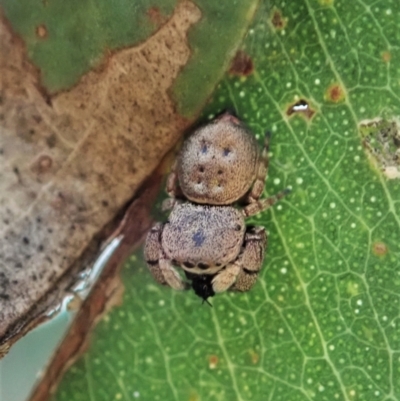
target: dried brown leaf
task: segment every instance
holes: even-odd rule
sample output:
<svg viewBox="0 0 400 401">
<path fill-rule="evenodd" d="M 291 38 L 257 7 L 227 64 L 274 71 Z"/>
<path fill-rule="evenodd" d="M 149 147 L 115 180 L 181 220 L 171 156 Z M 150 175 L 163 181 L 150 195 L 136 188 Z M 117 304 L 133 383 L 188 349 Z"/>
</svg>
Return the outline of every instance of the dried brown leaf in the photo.
<svg viewBox="0 0 400 401">
<path fill-rule="evenodd" d="M 0 319 L 0 354 L 5 353 L 10 345 L 36 323 L 47 309 L 61 298 L 71 281 L 71 272 L 93 257 L 104 235 L 100 235 L 116 214 L 133 196 L 143 181 L 159 163 L 161 158 L 176 142 L 189 121 L 178 114 L 168 92 L 179 72 L 191 56 L 186 36 L 191 25 L 198 21 L 201 15 L 197 7 L 187 1 L 178 4 L 172 17 L 151 37 L 139 46 L 124 49 L 111 54 L 100 68 L 85 75 L 75 87 L 68 91 L 49 96 L 40 86 L 39 74 L 27 59 L 25 48 L 21 42 L 3 22 L 0 31 L 3 55 L 0 66 L 2 73 L 1 94 L 0 170 Z"/>
</svg>

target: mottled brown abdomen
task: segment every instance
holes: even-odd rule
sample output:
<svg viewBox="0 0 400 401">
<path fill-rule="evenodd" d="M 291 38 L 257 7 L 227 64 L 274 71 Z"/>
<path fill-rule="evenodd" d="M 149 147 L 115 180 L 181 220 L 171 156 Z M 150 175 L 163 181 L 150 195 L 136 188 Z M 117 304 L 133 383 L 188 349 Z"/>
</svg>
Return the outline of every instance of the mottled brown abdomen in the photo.
<svg viewBox="0 0 400 401">
<path fill-rule="evenodd" d="M 241 213 L 233 207 L 204 206 L 185 203 L 180 205 L 176 205 L 170 216 L 169 221 L 165 224 L 162 234 L 162 247 L 168 258 L 173 259 L 175 263 L 180 265 L 187 271 L 206 273 L 213 273 L 219 270 L 237 257 L 241 249 L 246 228 L 244 219 Z"/>
</svg>

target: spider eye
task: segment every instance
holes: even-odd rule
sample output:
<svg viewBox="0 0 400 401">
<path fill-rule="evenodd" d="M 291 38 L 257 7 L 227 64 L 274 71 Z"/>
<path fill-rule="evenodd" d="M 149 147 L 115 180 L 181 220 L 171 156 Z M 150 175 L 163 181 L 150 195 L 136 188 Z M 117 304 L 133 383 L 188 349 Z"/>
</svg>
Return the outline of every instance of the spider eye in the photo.
<svg viewBox="0 0 400 401">
<path fill-rule="evenodd" d="M 209 265 L 205 263 L 200 263 L 202 262 L 198 263 L 198 266 L 199 268 L 204 270 L 209 268 Z"/>
<path fill-rule="evenodd" d="M 183 267 L 184 266 L 188 268 L 193 268 L 196 266 L 192 263 L 187 261 L 183 263 Z"/>
</svg>

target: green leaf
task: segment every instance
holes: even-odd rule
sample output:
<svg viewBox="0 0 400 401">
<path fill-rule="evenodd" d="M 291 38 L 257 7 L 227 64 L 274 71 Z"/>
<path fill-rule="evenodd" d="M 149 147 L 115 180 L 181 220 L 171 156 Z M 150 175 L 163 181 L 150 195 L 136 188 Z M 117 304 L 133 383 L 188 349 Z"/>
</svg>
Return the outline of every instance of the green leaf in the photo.
<svg viewBox="0 0 400 401">
<path fill-rule="evenodd" d="M 206 306 L 191 292 L 180 293 L 156 284 L 147 271 L 140 252 L 129 261 L 122 274 L 126 290 L 123 306 L 112 311 L 97 327 L 90 350 L 81 361 L 70 369 L 55 396 L 56 400 L 136 400 L 328 400 L 396 400 L 400 398 L 400 185 L 398 180 L 388 180 L 372 162 L 359 129 L 361 121 L 380 117 L 393 122 L 400 116 L 400 30 L 400 3 L 393 1 L 322 1 L 302 0 L 290 2 L 274 0 L 263 2 L 243 48 L 255 70 L 248 77 L 227 75 L 221 83 L 205 113 L 210 116 L 232 105 L 259 138 L 267 128 L 273 131 L 270 170 L 265 192 L 271 194 L 291 185 L 293 192 L 278 205 L 253 220 L 269 229 L 269 244 L 265 263 L 257 285 L 248 293 L 226 293 L 212 298 L 213 308 Z M 302 98 L 315 113 L 292 111 Z"/>
<path fill-rule="evenodd" d="M 43 84 L 51 93 L 68 88 L 77 82 L 79 78 L 91 68 L 98 66 L 105 54 L 115 49 L 133 45 L 144 40 L 155 31 L 158 26 L 152 17 L 151 9 L 156 11 L 160 18 L 166 18 L 171 15 L 175 2 L 171 0 L 153 1 L 150 7 L 147 1 L 139 0 L 134 1 L 126 0 L 119 1 L 117 6 L 116 2 L 71 0 L 67 2 L 61 0 L 39 1 L 24 1 L 2 0 L 2 4 L 6 17 L 11 21 L 15 30 L 20 34 L 27 46 L 29 58 L 41 69 Z"/>
</svg>

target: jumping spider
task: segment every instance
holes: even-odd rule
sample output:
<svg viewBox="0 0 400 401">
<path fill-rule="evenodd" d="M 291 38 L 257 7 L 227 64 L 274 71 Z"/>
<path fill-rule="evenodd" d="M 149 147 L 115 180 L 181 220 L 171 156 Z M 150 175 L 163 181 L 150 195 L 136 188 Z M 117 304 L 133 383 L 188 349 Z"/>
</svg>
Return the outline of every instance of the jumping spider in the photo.
<svg viewBox="0 0 400 401">
<path fill-rule="evenodd" d="M 163 210 L 172 209 L 167 222 L 155 224 L 147 236 L 144 253 L 150 271 L 157 282 L 179 290 L 187 289 L 191 286 L 181 278 L 174 266 L 178 266 L 183 269 L 196 294 L 205 300 L 212 295 L 229 290 L 248 291 L 256 281 L 263 262 L 267 241 L 267 236 L 263 227 L 246 226 L 245 219 L 267 209 L 287 193 L 288 189 L 282 191 L 273 197 L 261 199 L 268 168 L 268 152 L 270 133 L 266 133 L 264 148 L 260 151 L 257 141 L 244 125 L 233 115 L 226 113 L 198 129 L 186 140 L 167 180 L 166 189 L 169 196 L 163 204 Z"/>
</svg>

